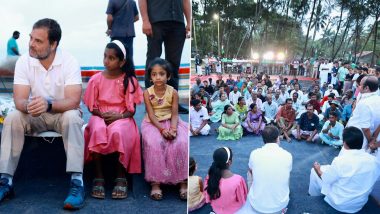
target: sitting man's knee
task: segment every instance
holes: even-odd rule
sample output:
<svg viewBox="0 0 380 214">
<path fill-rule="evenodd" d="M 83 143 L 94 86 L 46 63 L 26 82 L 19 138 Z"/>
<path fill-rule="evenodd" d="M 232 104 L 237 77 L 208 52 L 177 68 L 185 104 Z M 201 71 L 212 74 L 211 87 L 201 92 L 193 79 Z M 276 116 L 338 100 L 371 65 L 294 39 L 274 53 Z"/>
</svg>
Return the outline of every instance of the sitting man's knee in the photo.
<svg viewBox="0 0 380 214">
<path fill-rule="evenodd" d="M 62 117 L 61 119 L 63 124 L 66 124 L 79 123 L 83 125 L 83 120 L 81 116 L 81 114 L 79 110 L 69 110 L 63 113 L 62 112 Z"/>
<path fill-rule="evenodd" d="M 15 110 L 11 112 L 5 117 L 4 124 L 12 123 L 12 121 L 17 120 L 19 120 L 27 116 L 28 115 L 18 110 Z"/>
</svg>

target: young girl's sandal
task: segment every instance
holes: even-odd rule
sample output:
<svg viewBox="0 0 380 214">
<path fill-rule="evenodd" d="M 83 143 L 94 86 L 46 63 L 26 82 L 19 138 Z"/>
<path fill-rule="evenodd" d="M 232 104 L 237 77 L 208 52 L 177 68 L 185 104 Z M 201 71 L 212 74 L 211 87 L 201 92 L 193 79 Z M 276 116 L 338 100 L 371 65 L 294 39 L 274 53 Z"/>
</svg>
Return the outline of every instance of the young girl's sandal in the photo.
<svg viewBox="0 0 380 214">
<path fill-rule="evenodd" d="M 115 181 L 115 183 L 120 183 L 118 184 L 120 185 L 115 185 L 112 192 L 112 199 L 123 199 L 127 198 L 127 179 L 125 178 L 116 178 Z M 122 184 L 121 186 L 120 184 L 121 182 Z"/>
<path fill-rule="evenodd" d="M 92 189 L 91 196 L 98 199 L 105 199 L 105 194 L 104 183 L 105 183 L 104 179 L 96 178 L 93 181 L 93 185 Z"/>
<path fill-rule="evenodd" d="M 160 188 L 156 189 L 153 189 L 153 185 L 154 186 L 158 185 L 159 188 L 159 183 L 157 183 L 153 182 L 152 184 L 151 182 L 152 189 L 150 195 L 151 199 L 158 201 L 162 200 L 163 196 L 162 191 Z"/>
<path fill-rule="evenodd" d="M 163 198 L 162 190 L 158 189 L 160 190 L 151 190 L 151 191 L 150 195 L 151 199 L 158 201 L 162 200 Z"/>
</svg>

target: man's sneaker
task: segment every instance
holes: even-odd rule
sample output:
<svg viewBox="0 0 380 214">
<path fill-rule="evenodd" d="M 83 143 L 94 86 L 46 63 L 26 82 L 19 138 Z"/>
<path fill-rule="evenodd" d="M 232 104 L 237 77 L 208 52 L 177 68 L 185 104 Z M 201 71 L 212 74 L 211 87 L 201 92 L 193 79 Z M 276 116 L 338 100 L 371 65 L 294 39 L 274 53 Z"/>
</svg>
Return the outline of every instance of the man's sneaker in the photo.
<svg viewBox="0 0 380 214">
<path fill-rule="evenodd" d="M 5 199 L 13 197 L 14 193 L 13 186 L 9 185 L 9 180 L 6 178 L 1 178 L 0 181 L 0 202 L 4 200 Z"/>
<path fill-rule="evenodd" d="M 68 196 L 64 202 L 64 209 L 66 209 L 73 210 L 82 208 L 84 205 L 84 199 L 85 195 L 84 188 L 81 184 L 81 181 L 77 179 L 72 179 L 71 181 L 71 185 L 70 190 Z"/>
</svg>

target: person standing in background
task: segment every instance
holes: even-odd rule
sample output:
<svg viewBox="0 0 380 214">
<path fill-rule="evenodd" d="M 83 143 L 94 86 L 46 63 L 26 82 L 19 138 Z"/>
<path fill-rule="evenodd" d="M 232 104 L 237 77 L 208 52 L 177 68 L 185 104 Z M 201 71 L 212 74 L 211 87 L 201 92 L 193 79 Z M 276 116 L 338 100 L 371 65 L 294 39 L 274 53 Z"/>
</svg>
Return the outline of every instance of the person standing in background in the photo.
<svg viewBox="0 0 380 214">
<path fill-rule="evenodd" d="M 127 57 L 130 57 L 133 61 L 133 40 L 135 36 L 134 22 L 139 21 L 139 16 L 135 0 L 126 0 L 122 1 L 118 0 L 109 0 L 106 13 L 107 15 L 107 24 L 108 30 L 107 28 L 106 34 L 111 37 L 111 41 L 117 40 L 121 41 L 124 45 L 126 49 L 127 53 Z"/>
<path fill-rule="evenodd" d="M 13 36 L 8 40 L 7 45 L 7 56 L 9 57 L 16 56 L 20 56 L 19 50 L 18 47 L 16 40 L 19 38 L 20 34 L 20 32 L 18 31 L 14 31 L 13 34 Z"/>
<path fill-rule="evenodd" d="M 178 91 L 179 80 L 178 76 L 182 52 L 185 40 L 185 39 L 190 37 L 191 21 L 191 5 L 190 0 L 139 0 L 139 6 L 142 18 L 143 24 L 142 28 L 147 37 L 147 51 L 146 68 L 148 68 L 151 61 L 157 57 L 160 57 L 162 53 L 162 44 L 164 44 L 165 52 L 165 59 L 171 63 L 173 72 L 169 81 L 168 84 Z M 149 88 L 152 84 L 147 72 L 145 72 L 145 88 Z M 190 112 L 185 108 L 179 105 L 178 109 L 179 113 L 186 113 Z M 184 15 L 186 19 L 186 27 L 184 20 Z"/>
</svg>

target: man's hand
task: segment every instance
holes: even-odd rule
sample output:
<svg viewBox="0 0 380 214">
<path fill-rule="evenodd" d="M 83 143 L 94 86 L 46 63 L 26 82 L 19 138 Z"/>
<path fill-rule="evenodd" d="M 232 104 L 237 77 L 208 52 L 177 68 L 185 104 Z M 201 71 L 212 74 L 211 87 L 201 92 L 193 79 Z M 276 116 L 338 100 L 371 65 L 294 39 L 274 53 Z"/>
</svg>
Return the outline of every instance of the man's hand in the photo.
<svg viewBox="0 0 380 214">
<path fill-rule="evenodd" d="M 33 116 L 33 117 L 37 117 L 41 115 L 41 114 L 46 112 L 47 110 L 48 104 L 47 100 L 40 96 L 36 96 L 38 97 L 33 97 L 31 98 L 31 102 L 28 103 L 26 108 L 27 112 Z"/>
<path fill-rule="evenodd" d="M 191 36 L 191 26 L 187 24 L 186 27 L 186 38 L 190 38 Z"/>
<path fill-rule="evenodd" d="M 112 30 L 111 29 L 107 29 L 107 31 L 105 32 L 107 36 L 110 36 L 112 32 Z"/>
<path fill-rule="evenodd" d="M 143 24 L 142 29 L 144 34 L 146 34 L 146 36 L 153 36 L 153 33 L 151 23 L 150 24 L 149 20 L 145 20 L 144 22 L 143 20 Z"/>
<path fill-rule="evenodd" d="M 312 137 L 310 135 L 306 140 L 307 142 L 311 142 L 312 141 Z"/>
<path fill-rule="evenodd" d="M 314 169 L 316 173 L 320 178 L 322 174 L 322 173 L 320 169 L 321 166 L 320 165 L 318 162 L 315 162 L 313 166 Z"/>
<path fill-rule="evenodd" d="M 334 137 L 332 133 L 330 131 L 328 134 L 329 138 L 330 136 L 333 140 L 334 138 Z"/>
</svg>

